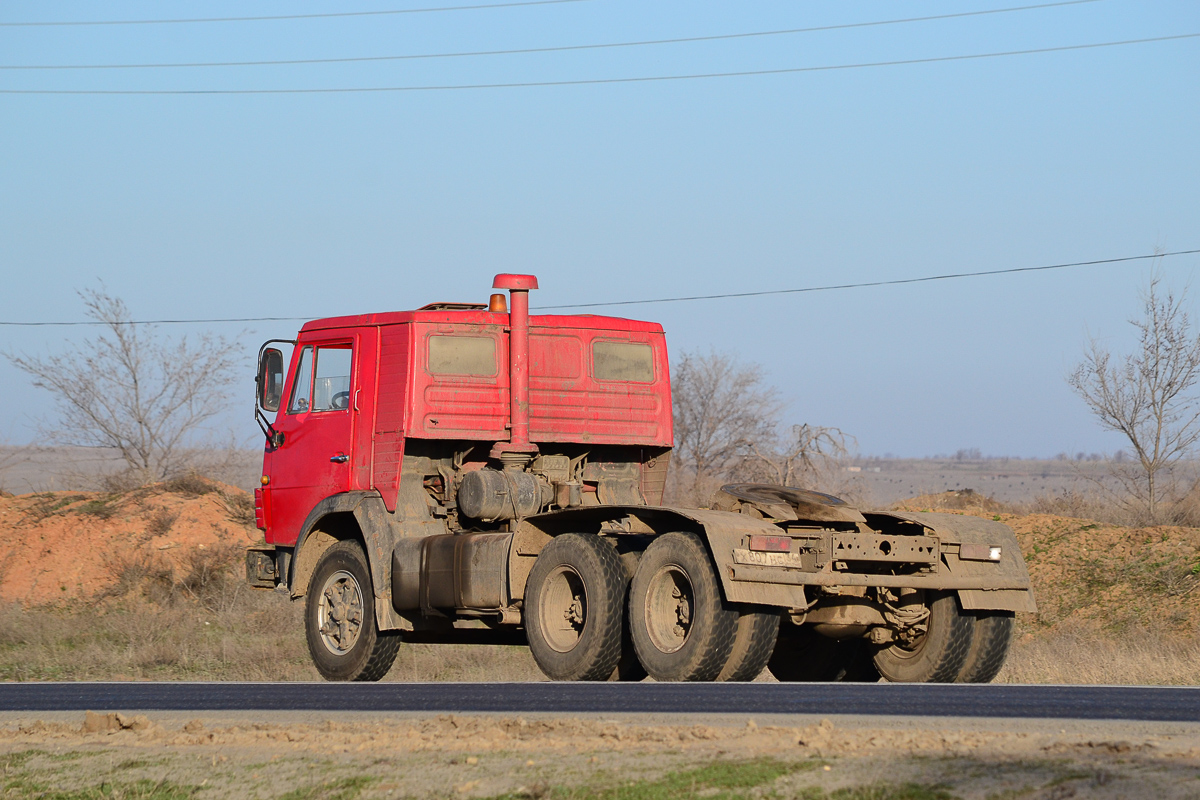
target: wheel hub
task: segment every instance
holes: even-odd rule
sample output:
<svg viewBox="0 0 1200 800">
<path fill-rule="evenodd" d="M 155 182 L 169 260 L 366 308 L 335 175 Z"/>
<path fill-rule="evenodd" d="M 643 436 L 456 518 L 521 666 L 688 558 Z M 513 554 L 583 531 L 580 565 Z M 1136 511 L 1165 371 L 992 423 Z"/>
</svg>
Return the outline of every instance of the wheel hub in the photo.
<svg viewBox="0 0 1200 800">
<path fill-rule="evenodd" d="M 347 571 L 340 570 L 330 575 L 323 586 L 318 607 L 318 629 L 323 643 L 328 650 L 336 655 L 344 655 L 352 649 L 361 635 L 364 616 L 364 600 L 361 588 L 355 577 Z"/>
<path fill-rule="evenodd" d="M 695 601 L 693 585 L 687 573 L 679 565 L 666 565 L 651 578 L 645 610 L 647 631 L 654 646 L 664 653 L 674 652 L 683 647 L 686 642 L 692 626 Z"/>
<path fill-rule="evenodd" d="M 547 579 L 540 600 L 540 616 L 543 621 L 545 639 L 551 648 L 560 653 L 568 652 L 578 645 L 587 621 L 587 597 L 582 578 L 576 570 L 567 565 L 560 565 Z"/>
</svg>

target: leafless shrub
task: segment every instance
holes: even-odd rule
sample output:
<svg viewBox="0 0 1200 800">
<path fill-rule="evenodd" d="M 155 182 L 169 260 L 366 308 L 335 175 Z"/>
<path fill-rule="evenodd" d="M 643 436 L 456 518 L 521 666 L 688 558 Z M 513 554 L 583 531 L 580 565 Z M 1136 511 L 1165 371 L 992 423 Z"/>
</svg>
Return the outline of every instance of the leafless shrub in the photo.
<svg viewBox="0 0 1200 800">
<path fill-rule="evenodd" d="M 211 481 L 196 471 L 187 471 L 162 483 L 161 487 L 163 491 L 188 497 L 199 497 L 217 491 L 218 487 Z"/>
<path fill-rule="evenodd" d="M 122 469 L 114 472 L 102 474 L 95 480 L 90 482 L 99 486 L 102 491 L 114 494 L 131 492 L 145 485 L 145 474 L 138 470 Z M 84 481 L 78 479 L 76 485 L 87 485 Z"/>
<path fill-rule="evenodd" d="M 72 513 L 90 516 L 100 519 L 109 519 L 117 513 L 118 509 L 119 496 L 109 495 L 91 499 L 71 509 Z"/>
<path fill-rule="evenodd" d="M 68 495 L 62 496 L 51 493 L 45 493 L 35 496 L 34 500 L 23 509 L 23 513 L 27 522 L 37 523 L 55 514 L 60 513 L 72 504 L 84 499 L 84 495 Z"/>
<path fill-rule="evenodd" d="M 1131 527 L 1139 524 L 1140 513 L 1131 510 L 1128 505 L 1110 491 L 1100 491 L 1093 486 L 1089 488 L 1065 488 L 1057 492 L 1038 495 L 1028 502 L 1012 504 L 1010 509 L 1013 513 L 1034 514 L 1043 514 L 1089 520 L 1112 525 Z"/>
<path fill-rule="evenodd" d="M 1138 349 L 1123 358 L 1115 358 L 1095 338 L 1091 341 L 1082 363 L 1068 377 L 1069 386 L 1083 399 L 1104 428 L 1121 433 L 1130 442 L 1135 458 L 1129 463 L 1111 462 L 1111 474 L 1120 484 L 1125 494 L 1118 499 L 1138 516 L 1137 522 L 1150 525 L 1168 522 L 1173 506 L 1190 487 L 1178 485 L 1179 472 L 1173 470 L 1200 439 L 1200 402 L 1193 391 L 1200 376 L 1200 336 L 1193 335 L 1190 317 L 1183 308 L 1185 295 L 1161 290 L 1159 278 L 1153 276 L 1142 298 L 1142 317 L 1130 321 L 1138 331 Z"/>
<path fill-rule="evenodd" d="M 103 289 L 80 292 L 88 316 L 102 325 L 101 333 L 61 354 L 42 357 L 6 353 L 9 362 L 32 377 L 35 386 L 51 391 L 60 414 L 54 424 L 42 423 L 47 440 L 63 444 L 117 449 L 131 474 L 140 476 L 142 483 L 167 477 L 186 468 L 184 448 L 226 405 L 212 398 L 233 382 L 239 360 L 234 342 L 203 333 L 193 344 L 186 337 L 175 341 L 161 339 L 152 327 L 132 324 L 125 302 L 106 293 Z"/>
<path fill-rule="evenodd" d="M 236 545 L 218 546 L 191 549 L 184 558 L 184 565 L 187 571 L 177 582 L 176 587 L 188 599 L 214 612 L 227 608 L 231 599 L 241 592 L 245 582 L 233 573 L 233 566 L 240 563 L 244 550 Z"/>
<path fill-rule="evenodd" d="M 164 508 L 155 512 L 149 519 L 146 526 L 147 533 L 155 537 L 164 535 L 169 532 L 172 526 L 179 516 L 179 512 Z"/>
<path fill-rule="evenodd" d="M 837 428 L 804 424 L 784 427 L 780 421 L 783 405 L 775 389 L 766 385 L 760 365 L 739 363 L 730 355 L 711 352 L 707 354 L 683 353 L 673 367 L 673 403 L 675 446 L 667 490 L 669 502 L 705 506 L 715 489 L 725 482 L 765 482 L 835 491 L 851 488 L 839 469 L 854 440 Z"/>
<path fill-rule="evenodd" d="M 142 594 L 146 596 L 165 597 L 169 596 L 169 588 L 173 583 L 173 571 L 169 565 L 149 551 L 139 550 L 117 552 L 105 557 L 105 566 L 110 576 L 108 587 L 100 597 L 125 597 L 133 593 Z"/>
<path fill-rule="evenodd" d="M 747 442 L 748 452 L 738 470 L 739 476 L 744 476 L 746 480 L 834 491 L 847 488 L 848 482 L 842 479 L 840 472 L 851 451 L 854 440 L 838 428 L 804 425 L 792 425 L 787 435 L 775 435 L 756 441 Z"/>
<path fill-rule="evenodd" d="M 230 520 L 247 527 L 254 527 L 256 523 L 255 505 L 253 497 L 248 494 L 237 492 L 222 492 L 220 496 Z"/>
</svg>

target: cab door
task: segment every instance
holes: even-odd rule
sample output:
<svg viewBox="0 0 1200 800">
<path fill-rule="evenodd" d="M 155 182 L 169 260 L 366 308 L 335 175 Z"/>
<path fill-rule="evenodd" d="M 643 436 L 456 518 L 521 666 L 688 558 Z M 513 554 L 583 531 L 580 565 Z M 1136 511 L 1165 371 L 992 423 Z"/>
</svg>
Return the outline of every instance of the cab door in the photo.
<svg viewBox="0 0 1200 800">
<path fill-rule="evenodd" d="M 285 395 L 286 403 L 278 415 L 274 427 L 284 438 L 267 459 L 271 512 L 270 542 L 286 546 L 295 544 L 302 525 L 311 510 L 323 499 L 352 488 L 353 480 L 356 393 L 362 388 L 354 379 L 361 355 L 356 333 L 341 332 L 340 336 L 323 339 L 308 339 L 300 342 L 293 358 L 293 372 Z"/>
</svg>

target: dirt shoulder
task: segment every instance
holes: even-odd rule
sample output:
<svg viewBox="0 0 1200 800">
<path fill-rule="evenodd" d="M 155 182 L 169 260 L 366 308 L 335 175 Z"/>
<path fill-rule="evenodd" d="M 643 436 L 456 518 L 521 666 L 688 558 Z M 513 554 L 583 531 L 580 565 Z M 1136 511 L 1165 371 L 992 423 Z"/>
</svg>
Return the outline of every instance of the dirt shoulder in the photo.
<svg viewBox="0 0 1200 800">
<path fill-rule="evenodd" d="M 638 715 L 525 716 L 309 713 L 93 715 L 0 713 L 0 750 L 9 786 L 36 791 L 82 792 L 104 784 L 119 791 L 154 785 L 179 789 L 181 796 L 249 798 L 364 797 L 617 797 L 690 797 L 673 789 L 690 780 L 697 795 L 819 797 L 842 789 L 842 797 L 980 798 L 1193 797 L 1200 793 L 1200 725 L 1063 721 L 924 719 L 919 730 L 902 718 L 714 715 L 693 717 Z"/>
</svg>

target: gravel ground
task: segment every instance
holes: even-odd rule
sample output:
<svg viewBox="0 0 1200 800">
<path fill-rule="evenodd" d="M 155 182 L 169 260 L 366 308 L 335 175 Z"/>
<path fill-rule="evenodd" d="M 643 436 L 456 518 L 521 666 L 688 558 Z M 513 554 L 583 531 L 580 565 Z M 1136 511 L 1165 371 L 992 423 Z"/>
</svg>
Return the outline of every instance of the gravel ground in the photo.
<svg viewBox="0 0 1200 800">
<path fill-rule="evenodd" d="M 671 777 L 718 765 L 771 764 L 761 783 L 730 790 L 721 797 L 821 797 L 838 790 L 847 798 L 1048 798 L 1200 797 L 1200 724 L 934 718 L 765 716 L 553 715 L 442 715 L 347 713 L 98 714 L 0 712 L 0 763 L 7 797 L 36 797 L 59 791 L 63 797 L 335 798 L 462 797 L 617 797 L 670 797 Z M 696 794 L 720 794 L 704 788 L 702 776 Z"/>
</svg>

